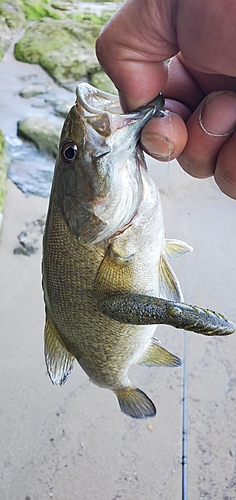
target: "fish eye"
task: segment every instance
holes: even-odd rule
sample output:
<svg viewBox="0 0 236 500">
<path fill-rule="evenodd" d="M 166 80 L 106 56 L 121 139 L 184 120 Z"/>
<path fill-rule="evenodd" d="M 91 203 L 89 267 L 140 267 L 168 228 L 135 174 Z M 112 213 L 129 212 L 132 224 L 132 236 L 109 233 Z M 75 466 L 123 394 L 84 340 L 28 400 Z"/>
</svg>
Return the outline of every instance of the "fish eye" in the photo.
<svg viewBox="0 0 236 500">
<path fill-rule="evenodd" d="M 64 163 L 71 164 L 74 162 L 78 154 L 78 148 L 76 144 L 72 141 L 71 141 L 63 145 L 61 152 L 61 157 Z"/>
</svg>

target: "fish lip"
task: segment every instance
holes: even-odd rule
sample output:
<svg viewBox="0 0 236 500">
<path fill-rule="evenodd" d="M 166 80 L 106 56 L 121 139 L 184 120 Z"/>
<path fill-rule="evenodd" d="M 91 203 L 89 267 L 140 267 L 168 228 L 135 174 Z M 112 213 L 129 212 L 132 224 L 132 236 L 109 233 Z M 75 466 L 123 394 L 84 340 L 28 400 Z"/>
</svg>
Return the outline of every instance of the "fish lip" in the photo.
<svg viewBox="0 0 236 500">
<path fill-rule="evenodd" d="M 165 101 L 164 97 L 162 93 L 159 93 L 154 99 L 145 105 L 142 106 L 136 109 L 131 113 L 140 116 L 140 114 L 144 114 L 144 115 L 150 110 L 148 109 L 152 110 L 151 117 L 164 117 L 166 114 L 164 110 Z M 128 116 L 131 116 L 131 114 L 128 114 Z"/>
<path fill-rule="evenodd" d="M 120 129 L 123 129 L 130 126 L 133 127 L 133 133 L 137 136 L 134 140 L 134 135 L 130 135 L 130 139 L 137 141 L 139 133 L 145 124 L 152 118 L 161 117 L 165 116 L 164 105 L 164 98 L 162 94 L 158 94 L 157 97 L 147 104 L 138 108 L 130 113 L 123 113 L 121 109 L 118 95 L 114 95 L 103 91 L 94 87 L 87 83 L 80 83 L 76 89 L 76 108 L 79 115 L 101 136 L 108 138 Z"/>
<path fill-rule="evenodd" d="M 76 88 L 76 94 L 77 102 L 81 105 L 83 109 L 89 113 L 94 114 L 100 114 L 101 112 L 108 111 L 113 114 L 118 114 L 122 113 L 121 106 L 120 108 L 119 100 L 118 96 L 106 92 L 96 88 L 87 83 L 80 83 Z M 115 110 L 111 107 L 114 105 L 117 107 Z M 90 101 L 94 103 L 94 105 L 91 104 Z"/>
<path fill-rule="evenodd" d="M 87 83 L 80 83 L 76 89 L 76 93 L 77 103 L 86 111 L 90 114 L 97 115 L 107 111 L 113 115 L 120 115 L 129 120 L 140 118 L 146 115 L 150 111 L 149 117 L 161 117 L 165 116 L 165 112 L 163 110 L 165 101 L 163 95 L 161 93 L 154 99 L 150 102 L 136 109 L 130 113 L 123 113 L 120 104 L 118 95 L 110 94 L 94 87 Z"/>
</svg>

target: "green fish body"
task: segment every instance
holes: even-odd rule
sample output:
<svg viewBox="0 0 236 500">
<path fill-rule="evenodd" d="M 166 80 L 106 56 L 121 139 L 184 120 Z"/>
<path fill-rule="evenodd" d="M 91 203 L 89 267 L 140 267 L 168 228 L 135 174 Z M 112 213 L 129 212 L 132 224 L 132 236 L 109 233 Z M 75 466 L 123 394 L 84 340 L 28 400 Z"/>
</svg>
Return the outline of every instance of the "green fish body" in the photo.
<svg viewBox="0 0 236 500">
<path fill-rule="evenodd" d="M 128 376 L 130 366 L 137 363 L 149 366 L 180 366 L 181 360 L 160 346 L 153 336 L 158 322 L 210 335 L 222 335 L 234 332 L 234 325 L 226 320 L 222 315 L 184 303 L 179 283 L 169 263 L 170 259 L 191 251 L 191 247 L 178 240 L 166 240 L 159 192 L 148 173 L 143 155 L 138 145 L 139 133 L 144 124 L 153 116 L 161 116 L 162 96 L 134 113 L 123 115 L 120 110 L 117 97 L 101 92 L 87 84 L 80 84 L 77 89 L 77 100 L 65 121 L 61 136 L 43 242 L 43 284 L 46 313 L 45 336 L 45 356 L 48 372 L 53 383 L 63 385 L 71 372 L 75 358 L 95 385 L 113 390 L 117 396 L 122 412 L 134 418 L 146 418 L 156 415 L 155 406 L 146 394 L 132 385 Z"/>
</svg>

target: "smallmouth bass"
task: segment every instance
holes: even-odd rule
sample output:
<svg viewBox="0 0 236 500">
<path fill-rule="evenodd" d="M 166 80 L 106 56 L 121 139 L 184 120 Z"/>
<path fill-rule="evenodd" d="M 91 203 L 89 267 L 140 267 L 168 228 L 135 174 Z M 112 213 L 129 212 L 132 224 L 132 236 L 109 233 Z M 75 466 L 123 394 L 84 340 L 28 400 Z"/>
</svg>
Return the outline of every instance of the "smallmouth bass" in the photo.
<svg viewBox="0 0 236 500">
<path fill-rule="evenodd" d="M 117 396 L 121 410 L 125 414 L 138 419 L 156 416 L 156 407 L 145 393 L 131 384 L 128 375 L 131 364 L 143 364 L 147 366 L 181 366 L 179 358 L 163 348 L 153 336 L 157 324 L 165 324 L 207 335 L 226 335 L 234 332 L 235 326 L 219 313 L 184 303 L 179 283 L 169 263 L 169 259 L 188 253 L 192 248 L 180 240 L 165 239 L 161 204 L 158 189 L 148 173 L 143 154 L 138 144 L 140 130 L 152 116 L 161 117 L 164 101 L 161 95 L 147 105 L 129 114 L 122 114 L 117 97 L 100 91 L 87 84 L 81 84 L 76 89 L 77 98 L 65 121 L 62 131 L 52 187 L 43 243 L 43 286 L 46 311 L 45 338 L 45 357 L 48 373 L 53 383 L 63 385 L 67 380 L 76 359 L 92 381 L 98 386 L 111 389 Z"/>
</svg>

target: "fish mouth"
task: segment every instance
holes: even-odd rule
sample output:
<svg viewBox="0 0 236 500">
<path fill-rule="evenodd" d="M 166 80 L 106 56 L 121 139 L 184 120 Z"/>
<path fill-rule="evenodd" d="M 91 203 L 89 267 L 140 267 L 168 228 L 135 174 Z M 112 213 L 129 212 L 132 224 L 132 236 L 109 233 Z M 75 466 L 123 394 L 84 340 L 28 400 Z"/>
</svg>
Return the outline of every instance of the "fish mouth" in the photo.
<svg viewBox="0 0 236 500">
<path fill-rule="evenodd" d="M 146 170 L 145 160 L 138 145 L 140 130 L 153 117 L 160 117 L 164 116 L 163 108 L 164 104 L 164 97 L 160 93 L 154 100 L 130 113 L 123 113 L 120 105 L 118 96 L 100 90 L 86 83 L 77 85 L 76 92 L 76 110 L 84 123 L 85 149 L 91 165 L 86 171 L 86 180 L 89 176 L 90 192 L 88 198 L 89 211 L 90 215 L 88 223 L 84 224 L 81 238 L 85 244 L 90 245 L 96 244 L 108 238 L 112 237 L 130 224 L 140 205 L 143 195 L 142 169 Z"/>
<path fill-rule="evenodd" d="M 99 114 L 106 111 L 113 114 L 121 114 L 122 110 L 120 105 L 118 96 L 103 91 L 94 87 L 89 84 L 85 83 L 80 83 L 76 89 L 76 93 L 77 101 L 86 112 L 93 114 Z"/>
<path fill-rule="evenodd" d="M 114 95 L 103 91 L 94 87 L 87 83 L 82 83 L 77 86 L 76 91 L 76 104 L 77 112 L 82 116 L 84 121 L 97 133 L 106 141 L 106 147 L 98 148 L 94 156 L 101 157 L 107 154 L 113 149 L 113 154 L 118 145 L 117 157 L 119 157 L 121 151 L 124 151 L 124 145 L 121 143 L 125 133 L 125 140 L 127 145 L 127 139 L 136 146 L 138 141 L 140 131 L 147 122 L 152 118 L 161 117 L 165 116 L 164 105 L 164 96 L 160 93 L 157 97 L 147 104 L 138 108 L 130 113 L 123 113 L 120 104 L 118 95 Z M 116 132 L 123 129 L 124 133 L 122 139 L 120 134 Z"/>
<path fill-rule="evenodd" d="M 151 110 L 151 115 L 148 119 L 152 117 L 161 117 L 165 116 L 165 112 L 163 110 L 165 101 L 163 95 L 160 93 L 157 97 L 147 104 L 136 109 L 130 113 L 123 113 L 120 104 L 118 95 L 110 94 L 94 87 L 87 83 L 82 83 L 76 87 L 76 92 L 77 102 L 84 110 L 86 112 L 93 115 L 97 115 L 106 112 L 116 115 L 120 115 L 129 119 L 133 119 L 140 118 L 140 115 L 146 115 Z"/>
</svg>

